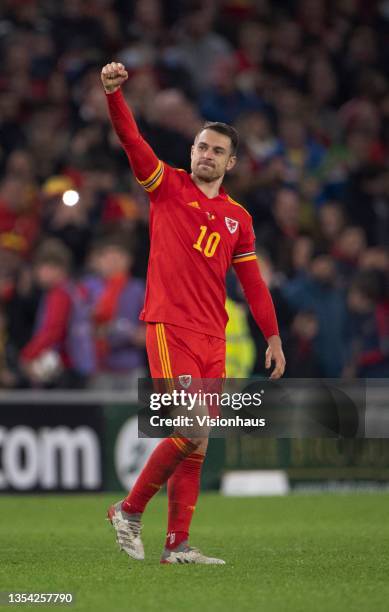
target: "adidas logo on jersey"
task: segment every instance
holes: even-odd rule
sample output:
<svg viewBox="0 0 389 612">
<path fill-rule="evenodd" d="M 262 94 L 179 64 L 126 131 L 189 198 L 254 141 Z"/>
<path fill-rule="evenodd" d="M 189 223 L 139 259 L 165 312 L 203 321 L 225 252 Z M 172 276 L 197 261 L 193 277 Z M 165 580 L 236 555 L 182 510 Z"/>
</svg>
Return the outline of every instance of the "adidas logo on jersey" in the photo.
<svg viewBox="0 0 389 612">
<path fill-rule="evenodd" d="M 200 208 L 200 206 L 198 202 L 197 201 L 193 201 L 186 204 L 188 205 L 195 208 Z"/>
</svg>

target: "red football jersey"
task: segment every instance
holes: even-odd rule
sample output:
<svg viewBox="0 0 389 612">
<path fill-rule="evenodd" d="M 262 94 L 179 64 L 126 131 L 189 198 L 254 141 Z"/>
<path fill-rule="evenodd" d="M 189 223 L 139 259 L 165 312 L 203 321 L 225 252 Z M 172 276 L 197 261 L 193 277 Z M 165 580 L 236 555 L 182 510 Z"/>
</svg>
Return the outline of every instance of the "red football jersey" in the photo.
<svg viewBox="0 0 389 612">
<path fill-rule="evenodd" d="M 138 181 L 149 193 L 151 202 L 150 223 L 151 242 L 145 302 L 141 317 L 145 321 L 171 324 L 224 339 L 228 317 L 225 308 L 226 291 L 225 284 L 227 270 L 233 263 L 254 317 L 266 338 L 279 333 L 271 296 L 260 274 L 256 259 L 254 245 L 255 239 L 250 215 L 244 208 L 228 196 L 221 187 L 218 197 L 209 198 L 199 189 L 186 171 L 173 168 L 159 160 L 141 134 L 120 90 L 107 96 L 110 117 Z"/>
<path fill-rule="evenodd" d="M 151 243 L 145 303 L 141 316 L 145 321 L 170 323 L 221 338 L 225 338 L 225 328 L 228 318 L 225 308 L 226 293 L 225 284 L 227 271 L 233 262 L 255 259 L 254 234 L 250 215 L 244 208 L 235 202 L 221 189 L 217 197 L 210 199 L 199 189 L 186 171 L 178 170 L 160 162 L 152 178 L 142 182 L 150 191 L 151 208 L 150 215 L 150 227 Z"/>
</svg>

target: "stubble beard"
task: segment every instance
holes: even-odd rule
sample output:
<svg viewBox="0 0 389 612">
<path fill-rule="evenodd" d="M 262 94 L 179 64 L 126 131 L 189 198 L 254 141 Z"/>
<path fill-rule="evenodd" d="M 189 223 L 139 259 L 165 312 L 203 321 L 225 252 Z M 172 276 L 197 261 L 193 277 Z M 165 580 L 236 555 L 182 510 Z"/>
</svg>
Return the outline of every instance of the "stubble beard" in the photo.
<svg viewBox="0 0 389 612">
<path fill-rule="evenodd" d="M 200 167 L 200 169 L 197 167 L 196 169 L 192 170 L 194 176 L 198 179 L 206 183 L 211 183 L 217 181 L 225 175 L 223 174 L 218 172 L 214 169 L 213 168 L 211 173 L 203 172 Z"/>
</svg>

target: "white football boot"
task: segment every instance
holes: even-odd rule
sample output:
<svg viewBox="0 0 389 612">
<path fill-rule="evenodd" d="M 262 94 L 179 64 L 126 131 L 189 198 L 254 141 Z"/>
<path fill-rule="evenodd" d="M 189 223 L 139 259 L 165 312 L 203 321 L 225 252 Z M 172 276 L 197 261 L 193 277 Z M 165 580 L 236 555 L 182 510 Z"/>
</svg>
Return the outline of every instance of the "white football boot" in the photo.
<svg viewBox="0 0 389 612">
<path fill-rule="evenodd" d="M 164 564 L 225 564 L 224 560 L 212 557 L 208 557 L 203 554 L 196 548 L 191 547 L 185 542 L 181 543 L 175 550 L 164 549 L 160 562 Z"/>
<path fill-rule="evenodd" d="M 143 544 L 141 538 L 141 531 L 142 527 L 140 517 L 141 519 L 141 514 L 129 514 L 121 509 L 122 501 L 120 501 L 110 507 L 107 513 L 107 517 L 116 531 L 116 539 L 120 549 L 124 551 L 132 558 L 138 560 L 143 560 L 145 556 Z"/>
</svg>

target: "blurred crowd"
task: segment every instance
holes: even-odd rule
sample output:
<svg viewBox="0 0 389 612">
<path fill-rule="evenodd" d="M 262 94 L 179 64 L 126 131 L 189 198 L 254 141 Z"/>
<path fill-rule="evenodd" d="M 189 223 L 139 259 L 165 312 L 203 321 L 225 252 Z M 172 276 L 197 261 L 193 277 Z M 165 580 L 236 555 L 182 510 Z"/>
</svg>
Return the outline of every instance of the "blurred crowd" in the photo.
<svg viewBox="0 0 389 612">
<path fill-rule="evenodd" d="M 271 290 L 277 310 L 288 364 L 287 375 L 297 377 L 389 377 L 389 1 L 345 0 L 204 0 L 65 0 L 3 0 L 0 5 L 0 304 L 0 387 L 82 387 L 126 389 L 146 370 L 144 327 L 137 319 L 142 306 L 149 244 L 147 197 L 135 181 L 109 121 L 99 72 L 107 61 L 122 61 L 130 74 L 124 90 L 142 132 L 162 160 L 188 170 L 190 145 L 205 119 L 234 123 L 240 134 L 239 162 L 224 184 L 232 197 L 246 206 L 253 218 L 261 270 Z M 228 278 L 229 340 L 228 375 L 264 374 L 264 342 L 246 308 L 234 275 Z"/>
</svg>

